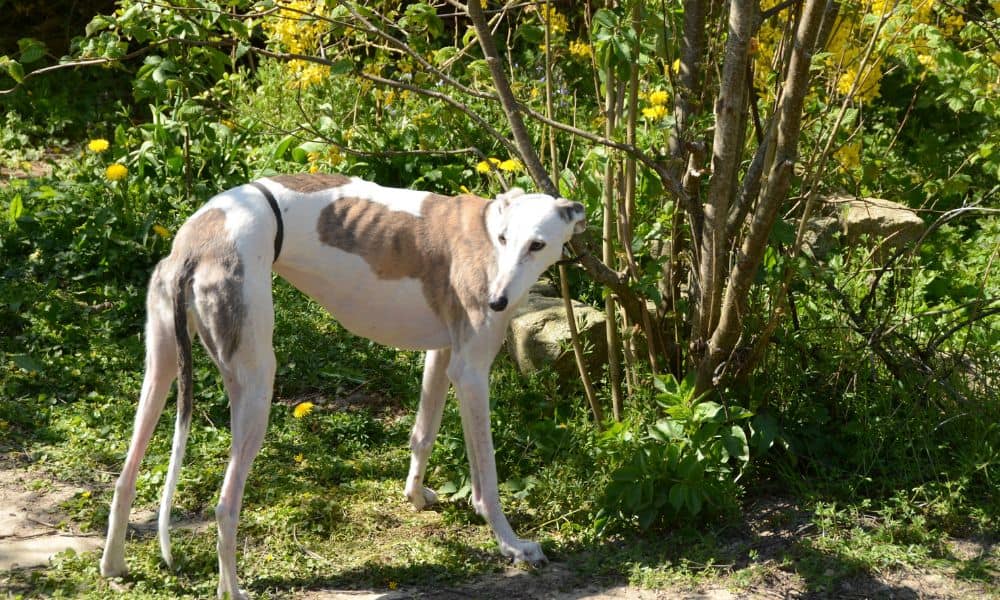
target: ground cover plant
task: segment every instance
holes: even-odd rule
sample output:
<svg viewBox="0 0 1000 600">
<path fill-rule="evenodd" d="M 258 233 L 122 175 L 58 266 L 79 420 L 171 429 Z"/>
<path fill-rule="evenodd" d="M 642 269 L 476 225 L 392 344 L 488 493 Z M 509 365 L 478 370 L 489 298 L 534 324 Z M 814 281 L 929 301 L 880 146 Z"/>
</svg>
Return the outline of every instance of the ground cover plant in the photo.
<svg viewBox="0 0 1000 600">
<path fill-rule="evenodd" d="M 793 573 L 797 592 L 832 593 L 843 580 L 905 568 L 937 568 L 988 591 L 997 591 L 1000 329 L 997 87 L 1000 83 L 999 7 L 983 3 L 841 2 L 819 17 L 817 3 L 489 3 L 464 10 L 445 2 L 119 2 L 112 13 L 94 16 L 61 60 L 38 37 L 5 43 L 1 57 L 0 190 L 0 451 L 83 490 L 64 507 L 67 529 L 102 532 L 113 480 L 124 454 L 141 377 L 144 286 L 183 219 L 215 191 L 279 171 L 334 171 L 444 193 L 494 194 L 507 185 L 554 190 L 587 204 L 595 235 L 581 268 L 559 269 L 570 294 L 607 311 L 610 354 L 603 377 L 573 386 L 545 373 L 524 376 L 502 358 L 493 374 L 494 432 L 504 499 L 515 528 L 541 539 L 549 556 L 598 577 L 653 588 L 722 578 L 738 590 Z M 248 486 L 240 568 L 252 592 L 285 597 L 302 588 L 452 585 L 502 568 L 486 529 L 465 503 L 469 487 L 457 408 L 449 405 L 428 478 L 448 501 L 429 514 L 407 512 L 401 493 L 421 367 L 421 357 L 352 338 L 308 300 L 277 281 L 277 386 L 269 434 Z M 195 420 L 176 504 L 177 520 L 196 522 L 211 515 L 228 451 L 228 407 L 217 373 L 202 353 L 195 372 Z M 833 193 L 890 198 L 918 211 L 926 234 L 899 248 L 835 236 L 826 254 L 804 249 L 813 218 L 837 212 L 823 200 Z M 140 532 L 127 550 L 133 576 L 121 584 L 137 596 L 205 597 L 215 586 L 214 531 L 196 527 L 175 535 L 177 570 L 160 567 L 153 536 Z M 97 577 L 94 555 L 64 556 L 49 570 L 14 572 L 4 582 L 13 594 L 105 597 L 117 592 Z M 154 506 L 166 469 L 172 415 L 167 411 L 143 467 L 137 507 Z M 748 533 L 761 526 L 796 532 L 777 554 Z M 953 536 L 983 541 L 984 551 L 963 556 L 949 541 Z M 754 521 L 741 520 L 740 512 L 777 503 L 786 509 Z M 808 69 L 795 65 L 795 46 L 811 38 Z M 485 26 L 501 48 L 480 48 Z M 6 2 L 18 15 L 30 3 Z"/>
</svg>

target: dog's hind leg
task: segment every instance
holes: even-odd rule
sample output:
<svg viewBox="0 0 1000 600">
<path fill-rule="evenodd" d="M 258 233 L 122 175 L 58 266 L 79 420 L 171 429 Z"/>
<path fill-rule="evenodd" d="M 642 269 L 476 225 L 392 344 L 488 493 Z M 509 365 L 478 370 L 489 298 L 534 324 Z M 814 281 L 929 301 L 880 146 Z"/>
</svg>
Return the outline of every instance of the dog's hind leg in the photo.
<svg viewBox="0 0 1000 600">
<path fill-rule="evenodd" d="M 245 486 L 252 463 L 262 445 L 267 426 L 276 364 L 272 344 L 274 318 L 270 285 L 270 273 L 266 273 L 266 281 L 258 281 L 256 286 L 248 286 L 246 290 L 246 320 L 243 326 L 240 344 L 229 360 L 220 363 L 231 405 L 232 446 L 218 505 L 215 510 L 218 525 L 219 597 L 245 598 L 244 592 L 239 589 L 236 566 L 236 535 Z"/>
<path fill-rule="evenodd" d="M 411 456 L 411 464 L 405 488 L 405 494 L 418 511 L 436 502 L 438 497 L 433 490 L 424 487 L 423 482 L 427 464 L 441 421 L 449 385 L 447 370 L 451 352 L 447 349 L 431 350 L 426 353 L 420 401 L 410 440 Z"/>
<path fill-rule="evenodd" d="M 161 279 L 154 273 L 147 301 L 148 315 L 146 329 L 146 368 L 140 397 L 135 418 L 132 437 L 124 466 L 116 484 L 110 511 L 107 539 L 100 565 L 101 574 L 107 577 L 124 575 L 127 569 L 124 557 L 124 544 L 130 510 L 136 494 L 136 481 L 140 465 L 157 422 L 163 410 L 166 398 L 177 373 L 177 350 L 170 304 L 164 294 L 165 288 Z"/>
</svg>

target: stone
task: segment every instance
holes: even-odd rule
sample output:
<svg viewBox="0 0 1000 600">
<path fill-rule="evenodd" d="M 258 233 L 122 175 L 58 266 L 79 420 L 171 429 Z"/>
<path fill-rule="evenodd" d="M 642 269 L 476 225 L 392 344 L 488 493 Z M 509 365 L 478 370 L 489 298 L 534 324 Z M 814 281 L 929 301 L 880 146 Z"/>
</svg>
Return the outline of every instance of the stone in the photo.
<svg viewBox="0 0 1000 600">
<path fill-rule="evenodd" d="M 819 216 L 810 218 L 803 233 L 801 251 L 820 260 L 824 259 L 839 245 L 837 240 L 842 228 L 840 222 L 836 217 L 828 216 Z"/>
<path fill-rule="evenodd" d="M 885 249 L 895 249 L 909 246 L 923 234 L 925 227 L 923 220 L 912 210 L 904 205 L 887 200 L 875 198 L 834 197 L 827 201 L 843 203 L 838 215 L 848 245 L 858 245 L 862 237 L 866 237 L 871 244 L 878 244 Z"/>
<path fill-rule="evenodd" d="M 569 325 L 561 297 L 548 297 L 533 290 L 515 311 L 506 338 L 508 352 L 521 373 L 528 374 L 548 369 L 554 370 L 562 382 L 579 381 L 579 376 L 572 347 Z M 584 350 L 584 360 L 589 374 L 595 379 L 600 377 L 607 358 L 605 316 L 603 312 L 587 304 L 573 300 L 574 313 Z"/>
</svg>

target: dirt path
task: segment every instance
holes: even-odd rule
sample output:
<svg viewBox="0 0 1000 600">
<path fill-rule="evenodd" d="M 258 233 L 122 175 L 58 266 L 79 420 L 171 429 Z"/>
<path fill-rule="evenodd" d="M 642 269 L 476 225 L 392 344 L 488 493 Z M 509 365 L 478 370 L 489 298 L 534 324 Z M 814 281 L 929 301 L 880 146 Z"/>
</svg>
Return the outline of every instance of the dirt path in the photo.
<svg viewBox="0 0 1000 600">
<path fill-rule="evenodd" d="M 27 568 L 47 565 L 51 556 L 71 548 L 79 553 L 101 548 L 101 538 L 96 534 L 84 534 L 71 528 L 62 505 L 79 493 L 88 493 L 85 489 L 54 481 L 49 477 L 30 470 L 12 459 L 5 459 L 0 465 L 0 571 L 16 568 Z"/>
<path fill-rule="evenodd" d="M 456 600 L 472 598 L 487 600 L 617 600 L 692 599 L 711 600 L 783 598 L 826 598 L 961 599 L 994 597 L 985 586 L 963 580 L 939 568 L 915 569 L 906 566 L 886 574 L 866 574 L 819 587 L 805 578 L 784 557 L 791 541 L 803 535 L 803 520 L 788 516 L 788 507 L 778 505 L 760 507 L 747 516 L 747 541 L 753 549 L 751 561 L 716 576 L 666 584 L 658 590 L 647 590 L 614 581 L 602 581 L 588 575 L 582 565 L 556 562 L 534 572 L 513 567 L 446 588 L 406 587 L 389 590 L 311 590 L 289 595 L 298 600 L 398 600 L 411 599 Z M 82 553 L 99 549 L 104 541 L 99 533 L 86 533 L 74 530 L 66 505 L 79 495 L 88 493 L 86 488 L 56 481 L 50 476 L 8 456 L 0 458 L 0 571 L 45 567 L 54 555 L 69 548 Z M 997 549 L 986 542 L 963 540 L 948 542 L 952 554 L 968 559 L 983 557 L 996 569 Z M 132 523 L 152 522 L 152 515 L 133 515 Z M 208 523 L 190 523 L 180 525 L 197 529 L 212 526 Z M 155 524 L 141 524 L 139 528 L 155 528 Z"/>
</svg>

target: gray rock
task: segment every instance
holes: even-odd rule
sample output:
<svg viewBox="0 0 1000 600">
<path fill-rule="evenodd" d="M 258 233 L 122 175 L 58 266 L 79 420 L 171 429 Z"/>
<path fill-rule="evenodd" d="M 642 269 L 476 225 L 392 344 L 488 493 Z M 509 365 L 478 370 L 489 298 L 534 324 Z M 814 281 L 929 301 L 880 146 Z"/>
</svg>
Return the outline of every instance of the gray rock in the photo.
<svg viewBox="0 0 1000 600">
<path fill-rule="evenodd" d="M 562 299 L 558 297 L 547 297 L 532 291 L 516 311 L 507 334 L 507 351 L 521 372 L 527 374 L 547 369 L 553 369 L 564 382 L 579 380 L 568 323 Z M 584 358 L 589 373 L 595 378 L 599 378 L 607 356 L 607 348 L 604 313 L 592 306 L 573 300 L 574 312 L 584 349 Z"/>
<path fill-rule="evenodd" d="M 828 216 L 812 217 L 808 222 L 802 238 L 802 251 L 820 260 L 826 258 L 837 245 L 837 237 L 840 233 L 842 228 L 840 222 L 836 217 Z"/>
<path fill-rule="evenodd" d="M 878 244 L 884 249 L 894 249 L 908 246 L 917 240 L 924 232 L 924 222 L 914 211 L 901 204 L 878 198 L 848 198 L 833 198 L 832 200 L 843 204 L 839 212 L 842 229 L 848 244 L 857 245 L 863 237 L 867 238 L 870 244 Z"/>
</svg>

